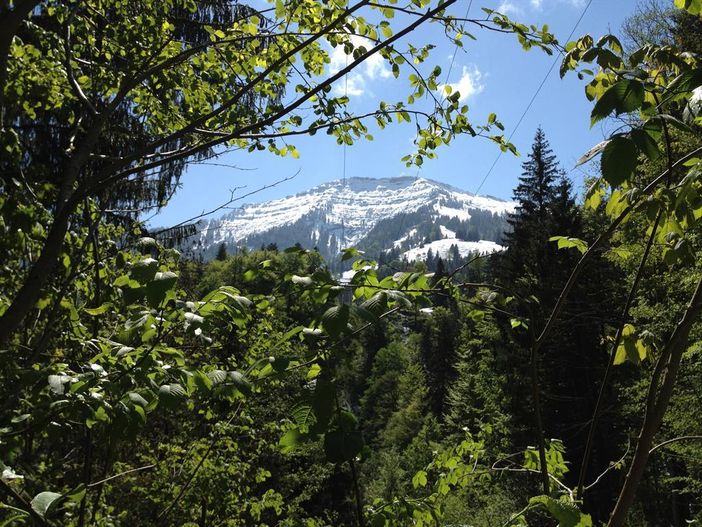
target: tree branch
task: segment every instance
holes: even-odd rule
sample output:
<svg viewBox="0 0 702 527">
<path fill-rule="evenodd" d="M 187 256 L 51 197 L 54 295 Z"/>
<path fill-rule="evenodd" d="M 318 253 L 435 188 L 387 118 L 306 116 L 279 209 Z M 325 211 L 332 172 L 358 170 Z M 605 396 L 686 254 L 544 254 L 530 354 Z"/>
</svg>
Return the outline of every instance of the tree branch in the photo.
<svg viewBox="0 0 702 527">
<path fill-rule="evenodd" d="M 98 180 L 92 186 L 87 184 L 84 192 L 95 191 L 132 174 L 156 168 L 166 163 L 183 159 L 212 148 L 225 142 L 242 138 L 253 131 L 262 129 L 272 124 L 293 111 L 364 62 L 370 57 L 411 32 L 432 16 L 456 2 L 458 0 L 447 0 L 440 5 L 430 10 L 400 31 L 365 53 L 311 90 L 272 115 L 256 123 L 251 124 L 212 140 L 201 143 L 183 151 L 177 153 L 170 157 L 125 170 Z M 203 118 L 198 118 L 178 132 L 171 135 L 169 140 L 179 138 L 187 132 L 192 132 L 203 122 Z M 223 105 L 229 107 L 239 99 L 260 77 L 259 75 L 240 91 L 238 95 Z M 366 4 L 369 0 L 364 0 L 351 9 L 356 9 L 362 4 Z M 215 111 L 220 114 L 221 107 Z M 110 167 L 105 171 L 111 173 Z"/>
<path fill-rule="evenodd" d="M 630 309 L 643 274 L 644 267 L 647 261 L 656 236 L 663 211 L 662 207 L 657 215 L 634 279 L 621 314 L 619 323 L 603 378 L 599 389 L 591 423 L 589 429 L 578 480 L 577 494 L 581 500 L 585 489 L 585 479 L 593 446 L 594 436 L 601 412 L 605 389 L 608 384 L 618 348 L 622 340 L 624 327 L 628 318 Z"/>
<path fill-rule="evenodd" d="M 662 352 L 659 364 L 665 364 L 665 375 L 662 381 L 661 387 L 656 398 L 656 386 L 651 385 L 649 402 L 643 424 L 639 436 L 639 440 L 624 484 L 607 527 L 621 527 L 625 525 L 628 512 L 634 500 L 639 483 L 643 476 L 650 452 L 655 450 L 652 445 L 655 434 L 659 428 L 671 398 L 682 356 L 686 348 L 690 331 L 702 312 L 702 278 L 700 278 L 686 310 Z"/>
<path fill-rule="evenodd" d="M 642 191 L 637 202 L 633 204 L 628 205 L 610 225 L 605 232 L 601 234 L 590 246 L 577 263 L 570 275 L 567 282 L 562 290 L 552 311 L 543 329 L 536 342 L 537 348 L 541 347 L 553 328 L 553 326 L 563 307 L 565 301 L 585 265 L 595 251 L 603 243 L 616 231 L 619 226 L 641 201 L 644 197 L 649 195 L 658 185 L 662 181 L 671 173 L 671 171 L 702 152 L 702 147 L 698 147 L 676 161 L 673 165 L 651 181 Z"/>
<path fill-rule="evenodd" d="M 658 449 L 673 443 L 681 441 L 698 440 L 702 440 L 702 435 L 690 435 L 688 436 L 681 436 L 670 439 L 652 447 L 649 451 L 649 455 Z"/>
</svg>

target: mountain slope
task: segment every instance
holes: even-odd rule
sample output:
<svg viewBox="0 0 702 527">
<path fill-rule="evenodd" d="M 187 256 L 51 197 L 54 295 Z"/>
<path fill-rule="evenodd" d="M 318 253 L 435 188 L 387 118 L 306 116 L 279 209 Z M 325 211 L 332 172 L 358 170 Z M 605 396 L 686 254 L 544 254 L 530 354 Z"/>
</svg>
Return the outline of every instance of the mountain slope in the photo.
<svg viewBox="0 0 702 527">
<path fill-rule="evenodd" d="M 298 243 L 307 248 L 317 247 L 327 259 L 334 259 L 342 248 L 354 246 L 367 250 L 370 254 L 393 251 L 410 259 L 422 258 L 426 251 L 415 250 L 428 243 L 444 240 L 435 250 L 443 251 L 456 244 L 462 254 L 473 248 L 487 251 L 496 250 L 505 227 L 504 216 L 514 210 L 514 204 L 490 197 L 476 196 L 446 184 L 422 178 L 400 177 L 396 178 L 356 178 L 324 184 L 294 196 L 258 204 L 247 204 L 218 219 L 201 222 L 197 232 L 180 248 L 207 258 L 214 256 L 219 245 L 225 243 L 229 250 L 243 246 L 253 248 L 271 244 L 282 248 Z"/>
</svg>

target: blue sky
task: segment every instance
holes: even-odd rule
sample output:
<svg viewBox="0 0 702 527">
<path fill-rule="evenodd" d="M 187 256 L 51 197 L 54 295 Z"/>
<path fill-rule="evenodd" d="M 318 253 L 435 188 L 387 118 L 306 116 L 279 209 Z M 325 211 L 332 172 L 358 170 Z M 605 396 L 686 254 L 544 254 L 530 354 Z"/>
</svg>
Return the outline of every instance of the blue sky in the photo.
<svg viewBox="0 0 702 527">
<path fill-rule="evenodd" d="M 206 165 L 191 165 L 182 179 L 182 187 L 163 211 L 148 221 L 153 225 L 172 225 L 226 202 L 233 188 L 235 197 L 296 174 L 293 179 L 256 194 L 238 203 L 270 200 L 297 193 L 324 182 L 342 178 L 344 152 L 329 135 L 321 133 L 313 137 L 299 138 L 293 142 L 300 152 L 300 159 L 277 157 L 267 152 L 226 154 Z M 460 91 L 475 123 L 484 122 L 488 113 L 495 112 L 506 127 L 506 134 L 510 134 L 554 59 L 538 50 L 524 52 L 514 37 L 475 28 L 476 41 L 466 40 L 464 49 L 457 51 L 448 82 Z M 601 127 L 589 128 L 590 103 L 584 96 L 584 83 L 571 74 L 561 81 L 557 64 L 512 139 L 522 155 L 503 154 L 479 192 L 508 200 L 521 172 L 520 165 L 528 152 L 537 126 L 543 127 L 555 153 L 578 190 L 582 187 L 583 168 L 574 169 L 575 161 L 593 145 L 602 140 L 607 131 Z M 448 183 L 471 192 L 476 191 L 500 151 L 492 142 L 478 138 L 462 137 L 438 151 L 438 159 L 426 161 L 421 170 L 406 167 L 399 159 L 412 151 L 414 124 L 392 124 L 381 131 L 369 126 L 375 141 L 361 141 L 346 149 L 346 176 L 385 177 L 416 175 Z M 481 7 L 501 10 L 517 21 L 547 25 L 563 43 L 586 6 L 588 0 L 509 0 L 487 1 L 473 0 L 470 16 L 479 17 Z M 381 62 L 373 61 L 348 76 L 347 92 L 351 98 L 351 110 L 362 112 L 377 108 L 378 100 L 397 101 L 407 89 L 404 81 L 390 76 Z M 611 32 L 618 35 L 623 19 L 635 10 L 636 0 L 592 0 L 573 37 L 588 33 L 596 37 Z M 432 42 L 437 45 L 428 64 L 439 64 L 447 74 L 455 49 L 443 36 L 435 23 L 407 36 L 407 42 L 420 43 Z M 451 11 L 458 16 L 463 16 L 470 0 L 460 0 Z M 332 68 L 344 65 L 342 56 L 333 57 Z M 220 165 L 233 165 L 243 170 Z M 343 83 L 335 89 L 344 90 Z"/>
</svg>

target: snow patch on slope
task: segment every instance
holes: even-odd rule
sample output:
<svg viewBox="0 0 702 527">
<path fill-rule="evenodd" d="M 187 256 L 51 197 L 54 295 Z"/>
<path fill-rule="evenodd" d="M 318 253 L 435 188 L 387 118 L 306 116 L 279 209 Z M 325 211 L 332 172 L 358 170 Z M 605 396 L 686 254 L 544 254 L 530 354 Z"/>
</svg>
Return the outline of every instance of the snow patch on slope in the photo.
<svg viewBox="0 0 702 527">
<path fill-rule="evenodd" d="M 459 209 L 448 207 L 442 205 L 437 203 L 434 208 L 440 216 L 451 218 L 458 218 L 459 220 L 466 221 L 470 219 L 470 213 L 466 210 Z"/>
<path fill-rule="evenodd" d="M 504 250 L 504 247 L 492 241 L 483 240 L 477 241 L 468 241 L 452 239 L 437 240 L 419 247 L 408 250 L 402 255 L 409 261 L 426 260 L 429 249 L 434 255 L 438 255 L 444 258 L 449 254 L 452 245 L 456 245 L 461 256 L 466 256 L 471 253 L 475 253 L 486 254 Z"/>
<path fill-rule="evenodd" d="M 405 235 L 397 240 L 393 241 L 393 246 L 397 248 L 399 247 L 406 241 L 417 234 L 417 229 L 413 228 Z"/>
<path fill-rule="evenodd" d="M 440 225 L 440 231 L 443 238 L 448 239 L 455 239 L 456 237 L 456 232 L 449 229 L 442 225 Z"/>
</svg>

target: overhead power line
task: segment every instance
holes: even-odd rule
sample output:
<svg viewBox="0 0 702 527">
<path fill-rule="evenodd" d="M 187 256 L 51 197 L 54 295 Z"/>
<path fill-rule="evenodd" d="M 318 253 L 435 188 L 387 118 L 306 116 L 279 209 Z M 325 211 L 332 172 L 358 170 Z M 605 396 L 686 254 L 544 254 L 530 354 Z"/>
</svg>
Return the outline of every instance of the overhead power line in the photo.
<svg viewBox="0 0 702 527">
<path fill-rule="evenodd" d="M 557 55 L 522 113 L 516 125 L 512 130 L 506 142 L 510 142 L 537 97 L 554 68 L 559 61 L 560 55 Z M 478 195 L 484 184 L 486 182 L 502 155 L 503 151 L 501 149 L 492 164 L 476 189 L 475 194 Z M 593 0 L 589 0 L 582 11 L 566 40 L 566 42 L 570 41 L 577 28 L 583 19 Z"/>
</svg>

